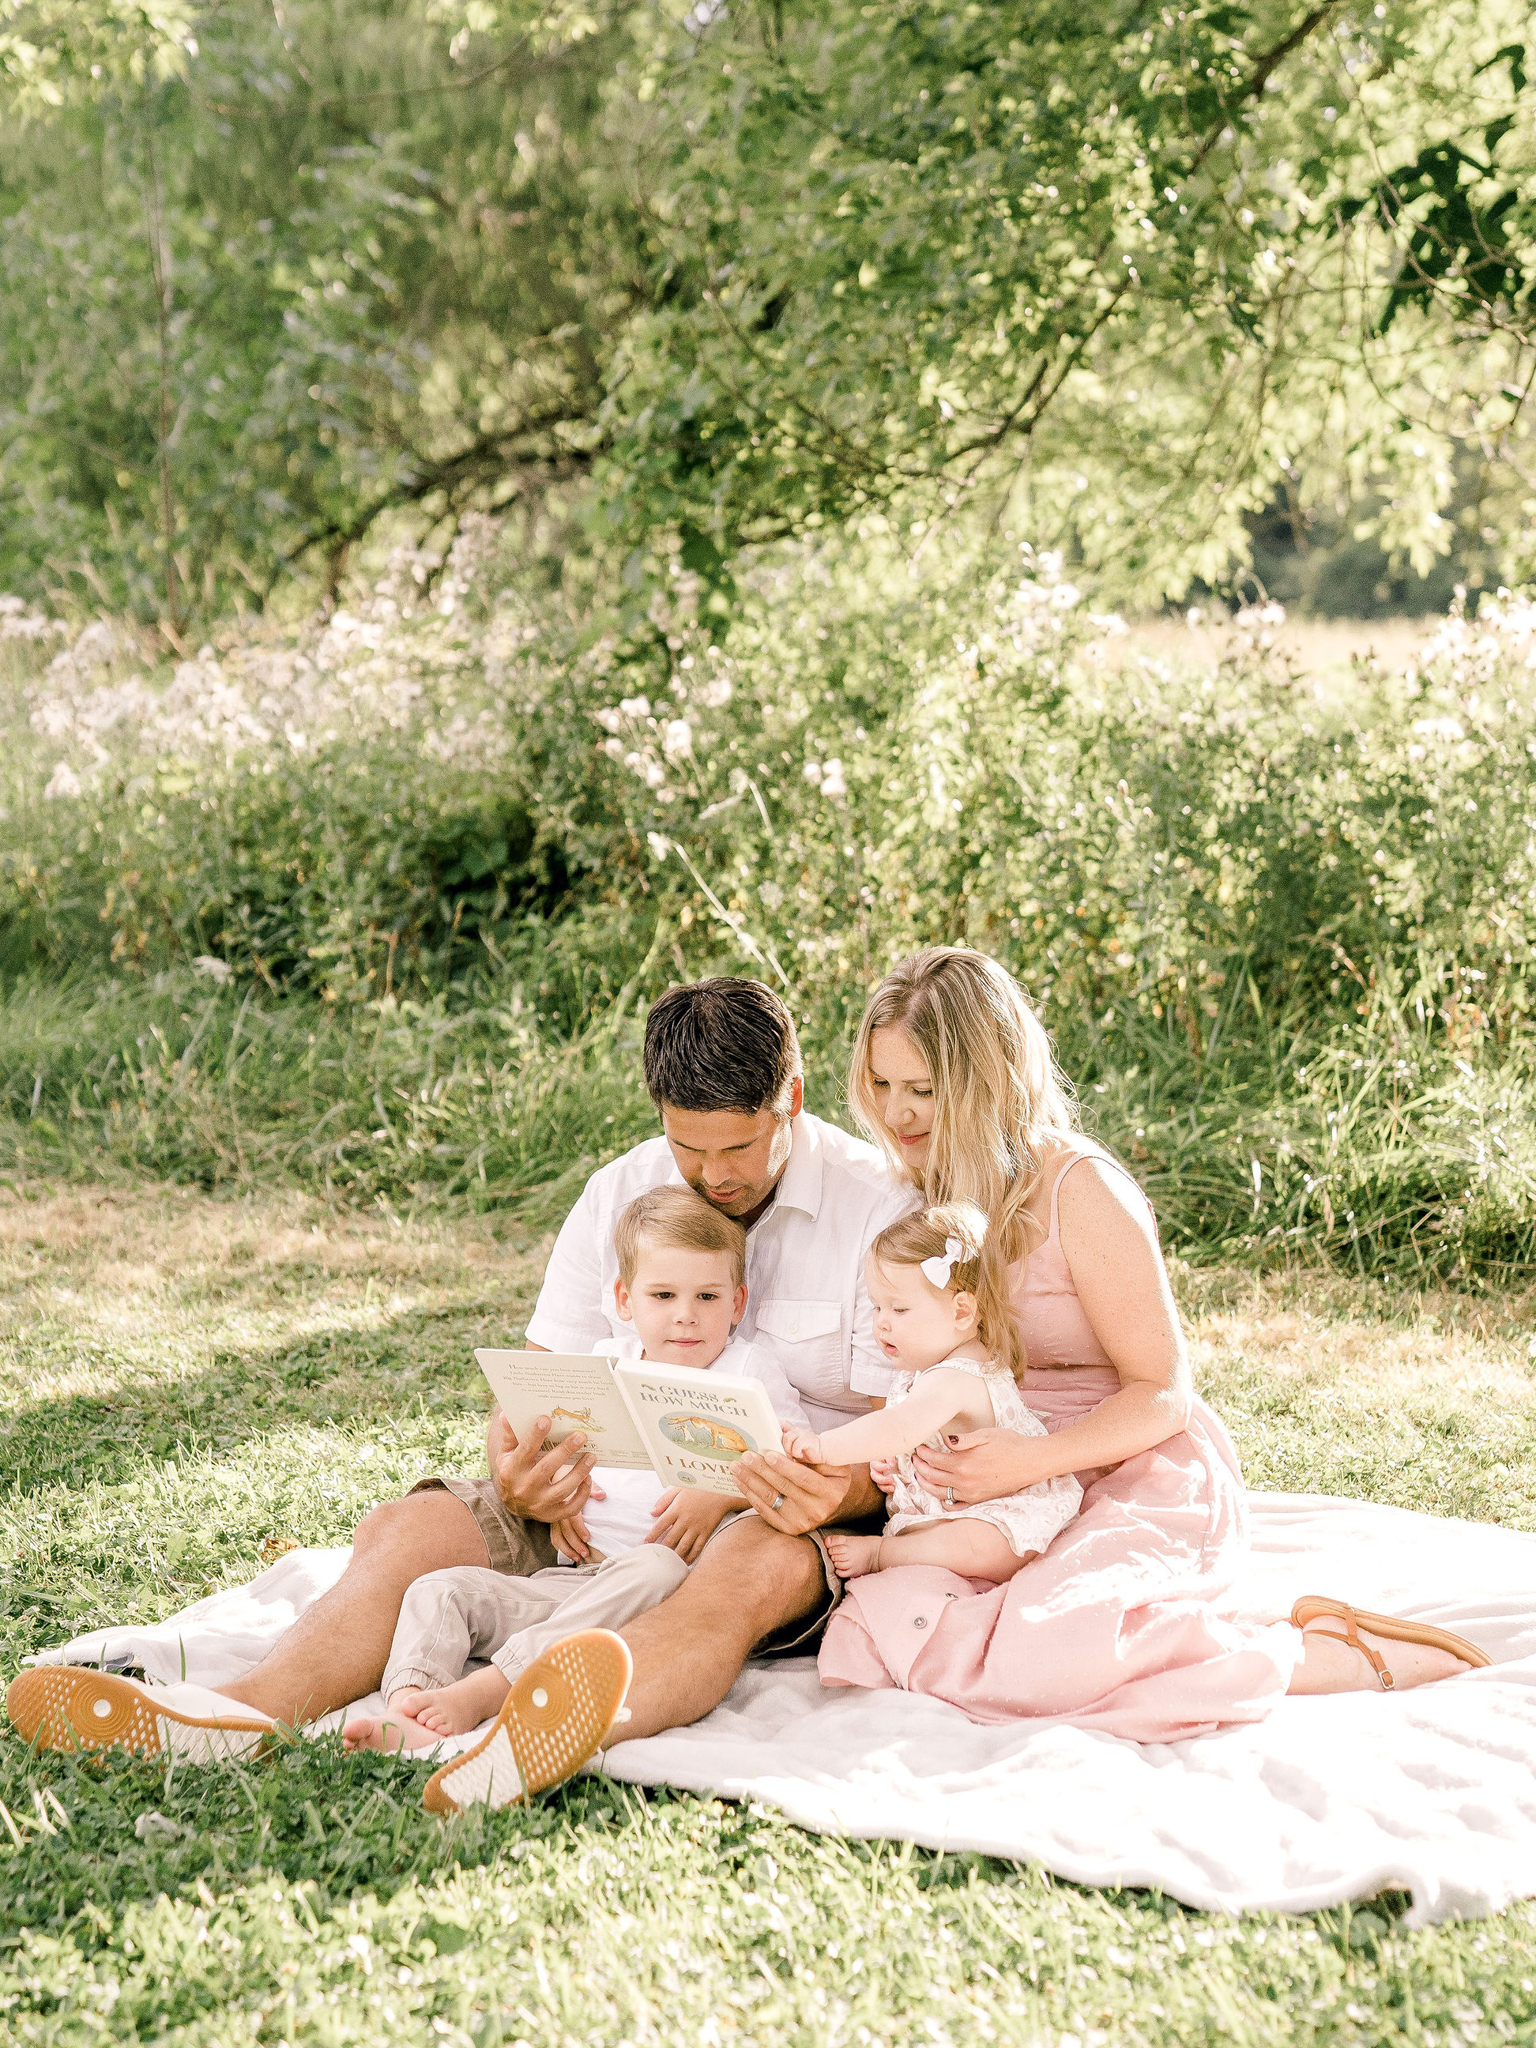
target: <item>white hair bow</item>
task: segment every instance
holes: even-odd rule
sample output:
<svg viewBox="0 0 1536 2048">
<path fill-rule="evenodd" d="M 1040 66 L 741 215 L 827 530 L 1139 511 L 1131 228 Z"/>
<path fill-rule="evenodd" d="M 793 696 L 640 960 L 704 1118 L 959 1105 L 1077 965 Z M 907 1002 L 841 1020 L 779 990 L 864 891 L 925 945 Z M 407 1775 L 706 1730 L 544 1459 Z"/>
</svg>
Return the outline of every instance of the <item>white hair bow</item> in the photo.
<svg viewBox="0 0 1536 2048">
<path fill-rule="evenodd" d="M 942 1290 L 948 1287 L 954 1266 L 964 1257 L 964 1247 L 957 1238 L 948 1237 L 943 1255 L 935 1255 L 920 1262 L 919 1269 L 934 1287 Z"/>
</svg>

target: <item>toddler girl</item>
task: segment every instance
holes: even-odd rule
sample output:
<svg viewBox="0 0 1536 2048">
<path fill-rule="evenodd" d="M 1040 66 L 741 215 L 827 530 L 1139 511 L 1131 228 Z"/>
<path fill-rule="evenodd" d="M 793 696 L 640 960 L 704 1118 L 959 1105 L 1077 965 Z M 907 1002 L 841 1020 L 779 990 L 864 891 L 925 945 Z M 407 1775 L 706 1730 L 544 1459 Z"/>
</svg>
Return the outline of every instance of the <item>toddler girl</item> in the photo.
<svg viewBox="0 0 1536 2048">
<path fill-rule="evenodd" d="M 784 1449 L 804 1462 L 841 1465 L 866 1462 L 891 1495 L 886 1531 L 878 1538 L 829 1529 L 823 1538 L 838 1571 L 846 1578 L 905 1564 L 939 1565 L 969 1577 L 1001 1583 L 1042 1550 L 1078 1512 L 1083 1490 L 1072 1476 L 1053 1477 L 1015 1495 L 959 1507 L 947 1506 L 918 1481 L 909 1454 L 926 1441 L 942 1449 L 944 1436 L 997 1426 L 1028 1436 L 1045 1436 L 1045 1427 L 1026 1406 L 1016 1384 L 1025 1362 L 995 1259 L 986 1257 L 987 1218 L 972 1204 L 959 1202 L 913 1212 L 875 1237 L 866 1261 L 866 1279 L 878 1342 L 899 1375 L 886 1407 L 819 1435 L 793 1425 L 784 1429 Z"/>
</svg>

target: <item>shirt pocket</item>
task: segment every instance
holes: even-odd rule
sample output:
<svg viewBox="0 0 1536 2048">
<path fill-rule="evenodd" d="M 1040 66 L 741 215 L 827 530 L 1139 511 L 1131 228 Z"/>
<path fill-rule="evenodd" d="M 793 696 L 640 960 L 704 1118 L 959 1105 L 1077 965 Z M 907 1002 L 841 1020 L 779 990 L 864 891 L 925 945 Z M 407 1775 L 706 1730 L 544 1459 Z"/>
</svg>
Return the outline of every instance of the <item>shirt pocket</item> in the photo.
<svg viewBox="0 0 1536 2048">
<path fill-rule="evenodd" d="M 844 1397 L 847 1390 L 847 1349 L 843 1334 L 842 1303 L 774 1298 L 760 1304 L 756 1319 L 757 1338 L 767 1343 L 794 1388 L 826 1404 L 829 1396 Z"/>
</svg>

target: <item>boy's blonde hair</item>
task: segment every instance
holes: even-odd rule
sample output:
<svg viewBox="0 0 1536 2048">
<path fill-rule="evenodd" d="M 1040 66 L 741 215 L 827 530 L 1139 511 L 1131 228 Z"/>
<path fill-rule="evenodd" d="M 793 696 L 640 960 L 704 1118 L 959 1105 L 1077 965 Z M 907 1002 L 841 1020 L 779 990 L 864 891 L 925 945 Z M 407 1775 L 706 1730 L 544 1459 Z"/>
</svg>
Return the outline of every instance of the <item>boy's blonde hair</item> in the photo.
<svg viewBox="0 0 1536 2048">
<path fill-rule="evenodd" d="M 1043 1155 L 1079 1128 L 1075 1104 L 1046 1032 L 1017 982 L 998 961 L 964 947 L 933 947 L 907 958 L 883 979 L 869 1000 L 854 1047 L 848 1093 L 857 1120 L 886 1153 L 894 1172 L 938 1203 L 974 1202 L 987 1214 L 1003 1264 L 1026 1256 L 1034 1230 L 1026 1209 L 1041 1179 Z M 906 1166 L 874 1092 L 870 1061 L 873 1034 L 891 1026 L 904 1032 L 925 1059 L 934 1094 L 934 1117 L 927 1159 L 920 1176 Z"/>
<path fill-rule="evenodd" d="M 687 1187 L 661 1186 L 639 1195 L 624 1208 L 616 1223 L 614 1239 L 620 1274 L 626 1288 L 632 1285 L 641 1252 L 645 1246 L 723 1253 L 730 1258 L 734 1287 L 745 1284 L 746 1235 L 742 1226 Z"/>
<path fill-rule="evenodd" d="M 945 1256 L 949 1241 L 958 1242 L 962 1251 L 953 1264 L 944 1291 L 972 1293 L 977 1303 L 977 1336 L 989 1353 L 1017 1379 L 1023 1375 L 1027 1361 L 1009 1297 L 1006 1262 L 999 1255 L 996 1232 L 990 1231 L 985 1213 L 974 1202 L 958 1201 L 913 1211 L 879 1233 L 870 1245 L 870 1256 L 884 1266 L 920 1266 L 925 1259 Z"/>
</svg>

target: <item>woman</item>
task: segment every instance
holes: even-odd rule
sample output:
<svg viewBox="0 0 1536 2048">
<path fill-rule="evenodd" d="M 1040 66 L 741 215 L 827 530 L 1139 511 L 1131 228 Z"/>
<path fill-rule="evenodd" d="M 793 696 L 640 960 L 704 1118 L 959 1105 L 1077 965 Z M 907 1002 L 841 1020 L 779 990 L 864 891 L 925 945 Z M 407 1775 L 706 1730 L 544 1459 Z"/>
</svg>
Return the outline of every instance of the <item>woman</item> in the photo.
<svg viewBox="0 0 1536 2048">
<path fill-rule="evenodd" d="M 1029 1361 L 1024 1398 L 1048 1427 L 1044 1438 L 986 1429 L 915 1459 L 922 1480 L 956 1505 L 993 1499 L 1070 1472 L 1085 1488 L 1081 1512 L 1041 1557 L 993 1590 L 928 1566 L 858 1577 L 828 1627 L 820 1666 L 824 1683 L 901 1687 L 947 1699 L 979 1722 L 1051 1717 L 1141 1741 L 1163 1741 L 1261 1717 L 1283 1694 L 1410 1688 L 1489 1661 L 1468 1642 L 1426 1625 L 1355 1613 L 1340 1600 L 1299 1600 L 1289 1623 L 1261 1627 L 1236 1618 L 1231 1604 L 1247 1553 L 1246 1493 L 1236 1454 L 1219 1419 L 1193 1394 L 1186 1349 L 1148 1202 L 1127 1171 L 1083 1135 L 1044 1030 L 1011 975 L 984 954 L 936 947 L 901 963 L 871 997 L 854 1052 L 849 1094 L 859 1120 L 928 1203 L 973 1200 L 989 1215 Z"/>
</svg>

